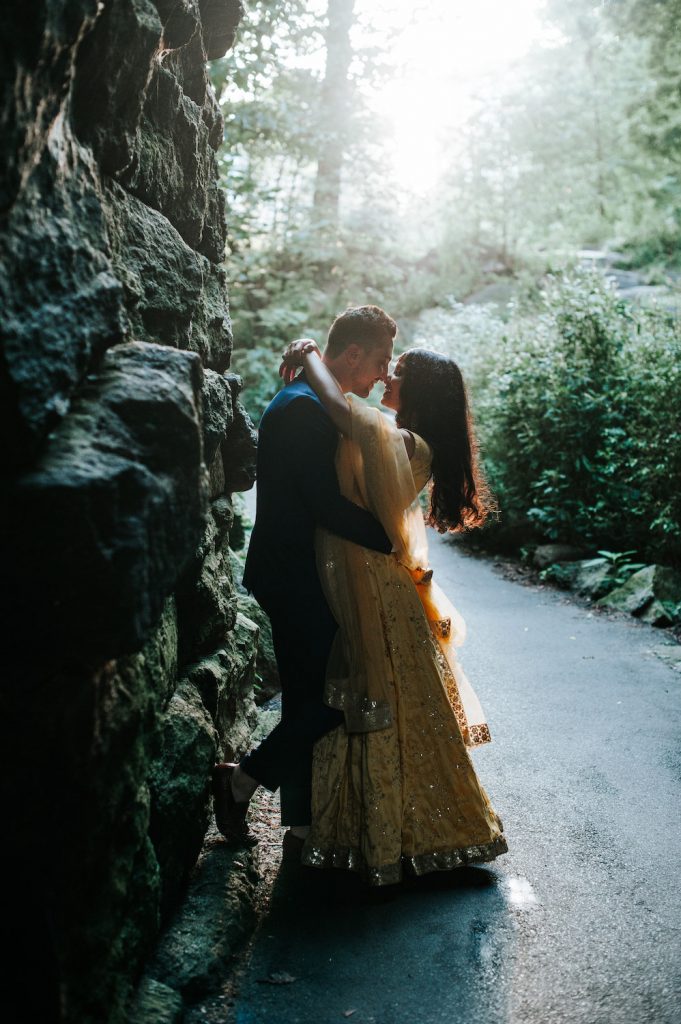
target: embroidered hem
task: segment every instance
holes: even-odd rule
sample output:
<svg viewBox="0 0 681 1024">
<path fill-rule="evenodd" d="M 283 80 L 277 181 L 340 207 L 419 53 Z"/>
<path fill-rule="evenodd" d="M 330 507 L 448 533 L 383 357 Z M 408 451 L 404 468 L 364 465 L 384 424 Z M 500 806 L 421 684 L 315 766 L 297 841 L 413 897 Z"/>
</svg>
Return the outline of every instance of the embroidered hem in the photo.
<svg viewBox="0 0 681 1024">
<path fill-rule="evenodd" d="M 489 728 L 487 724 L 479 724 L 466 727 L 468 735 L 465 739 L 466 745 L 470 747 L 476 747 L 491 742 L 491 737 Z"/>
<path fill-rule="evenodd" d="M 472 748 L 491 742 L 491 735 L 487 722 L 469 724 L 453 671 L 438 642 L 434 646 L 434 652 L 442 673 L 444 686 L 451 706 L 454 712 L 466 746 Z"/>
<path fill-rule="evenodd" d="M 392 710 L 387 702 L 377 701 L 349 693 L 346 688 L 336 684 L 331 680 L 326 681 L 324 695 L 324 701 L 326 705 L 344 712 L 346 728 L 348 732 L 366 732 L 384 729 L 392 723 Z"/>
<path fill-rule="evenodd" d="M 354 871 L 360 874 L 369 884 L 378 886 L 399 883 L 405 874 L 419 876 L 432 872 L 452 870 L 465 865 L 491 861 L 508 850 L 505 836 L 501 835 L 489 843 L 469 846 L 453 850 L 421 854 L 414 856 L 403 855 L 399 861 L 393 864 L 376 867 L 367 864 L 358 848 L 338 847 L 320 848 L 307 845 L 303 848 L 302 863 L 307 866 L 322 868 L 332 868 Z"/>
</svg>

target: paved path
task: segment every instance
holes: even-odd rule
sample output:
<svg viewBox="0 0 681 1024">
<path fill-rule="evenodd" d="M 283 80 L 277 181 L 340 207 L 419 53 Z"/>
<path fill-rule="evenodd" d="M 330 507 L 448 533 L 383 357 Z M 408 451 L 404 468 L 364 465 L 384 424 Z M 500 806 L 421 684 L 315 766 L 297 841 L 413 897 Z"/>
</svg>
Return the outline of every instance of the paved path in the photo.
<svg viewBox="0 0 681 1024">
<path fill-rule="evenodd" d="M 348 1020 L 355 1024 L 534 1024 L 679 1024 L 681 1020 L 681 907 L 680 862 L 681 752 L 679 742 L 681 677 L 650 652 L 665 637 L 631 619 L 605 619 L 553 592 L 500 579 L 489 562 L 466 556 L 450 541 L 432 537 L 431 550 L 437 578 L 467 619 L 469 635 L 460 657 L 487 711 L 495 742 L 473 753 L 479 774 L 505 824 L 510 852 L 492 864 L 429 877 L 374 894 L 344 875 L 282 867 L 235 1008 L 236 1024 L 326 1024 Z M 284 984 L 262 983 L 281 972 L 297 979 Z"/>
</svg>

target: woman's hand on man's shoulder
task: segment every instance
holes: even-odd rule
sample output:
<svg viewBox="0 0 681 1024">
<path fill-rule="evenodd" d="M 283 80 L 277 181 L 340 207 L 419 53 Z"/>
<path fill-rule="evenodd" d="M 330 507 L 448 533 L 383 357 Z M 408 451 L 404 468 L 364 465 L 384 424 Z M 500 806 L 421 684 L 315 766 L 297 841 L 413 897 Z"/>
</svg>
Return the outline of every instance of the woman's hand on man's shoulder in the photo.
<svg viewBox="0 0 681 1024">
<path fill-rule="evenodd" d="M 282 356 L 282 361 L 279 368 L 279 374 L 287 384 L 294 378 L 296 369 L 303 365 L 304 356 L 314 351 L 317 355 L 321 354 L 317 344 L 313 339 L 304 338 L 302 339 L 297 339 L 288 345 Z"/>
</svg>

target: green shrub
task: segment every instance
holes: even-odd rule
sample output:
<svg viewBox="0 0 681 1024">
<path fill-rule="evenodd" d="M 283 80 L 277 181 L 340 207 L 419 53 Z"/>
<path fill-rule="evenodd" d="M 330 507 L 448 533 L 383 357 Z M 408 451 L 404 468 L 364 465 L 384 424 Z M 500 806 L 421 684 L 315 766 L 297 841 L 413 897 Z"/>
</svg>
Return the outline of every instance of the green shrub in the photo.
<svg viewBox="0 0 681 1024">
<path fill-rule="evenodd" d="M 598 555 L 605 559 L 608 564 L 608 577 L 609 589 L 615 589 L 623 585 L 636 572 L 645 567 L 645 563 L 637 562 L 631 560 L 631 556 L 637 554 L 634 550 L 619 552 L 613 552 L 605 550 L 599 550 Z"/>
<path fill-rule="evenodd" d="M 536 314 L 518 313 L 500 331 L 495 345 L 487 348 L 486 374 L 478 367 L 472 376 L 472 392 L 487 473 L 507 524 L 530 519 L 542 536 L 552 540 L 606 544 L 614 550 L 633 548 L 651 560 L 677 562 L 681 555 L 681 332 L 678 321 L 663 311 L 636 311 L 619 299 L 600 276 L 583 273 L 552 279 L 544 290 Z"/>
<path fill-rule="evenodd" d="M 574 575 L 571 569 L 571 564 L 565 565 L 560 563 L 556 563 L 548 566 L 540 572 L 540 578 L 544 581 L 552 582 L 561 589 L 570 590 L 573 584 Z"/>
</svg>

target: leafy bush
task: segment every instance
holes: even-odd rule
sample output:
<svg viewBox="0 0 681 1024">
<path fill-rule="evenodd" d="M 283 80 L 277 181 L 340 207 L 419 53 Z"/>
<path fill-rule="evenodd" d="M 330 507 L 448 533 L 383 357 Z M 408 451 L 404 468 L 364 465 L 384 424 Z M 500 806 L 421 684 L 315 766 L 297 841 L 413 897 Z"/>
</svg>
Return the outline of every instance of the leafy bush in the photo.
<svg viewBox="0 0 681 1024">
<path fill-rule="evenodd" d="M 488 354 L 486 378 L 478 370 L 473 377 L 474 398 L 488 476 L 496 492 L 506 521 L 531 520 L 542 536 L 552 540 L 606 544 L 616 550 L 633 548 L 647 558 L 674 562 L 681 558 L 681 336 L 678 320 L 663 311 L 636 311 L 619 299 L 600 276 L 582 273 L 548 281 L 535 316 L 518 313 L 500 333 L 496 347 Z"/>
<path fill-rule="evenodd" d="M 556 563 L 549 566 L 540 572 L 540 579 L 555 583 L 559 588 L 568 590 L 572 587 L 574 579 L 574 574 L 572 573 L 570 564 L 566 565 L 560 563 Z"/>
<path fill-rule="evenodd" d="M 608 575 L 609 589 L 614 589 L 623 585 L 636 572 L 645 567 L 645 563 L 631 561 L 630 556 L 637 554 L 633 550 L 622 552 L 613 552 L 605 550 L 599 550 L 598 555 L 605 559 L 608 564 Z"/>
</svg>

